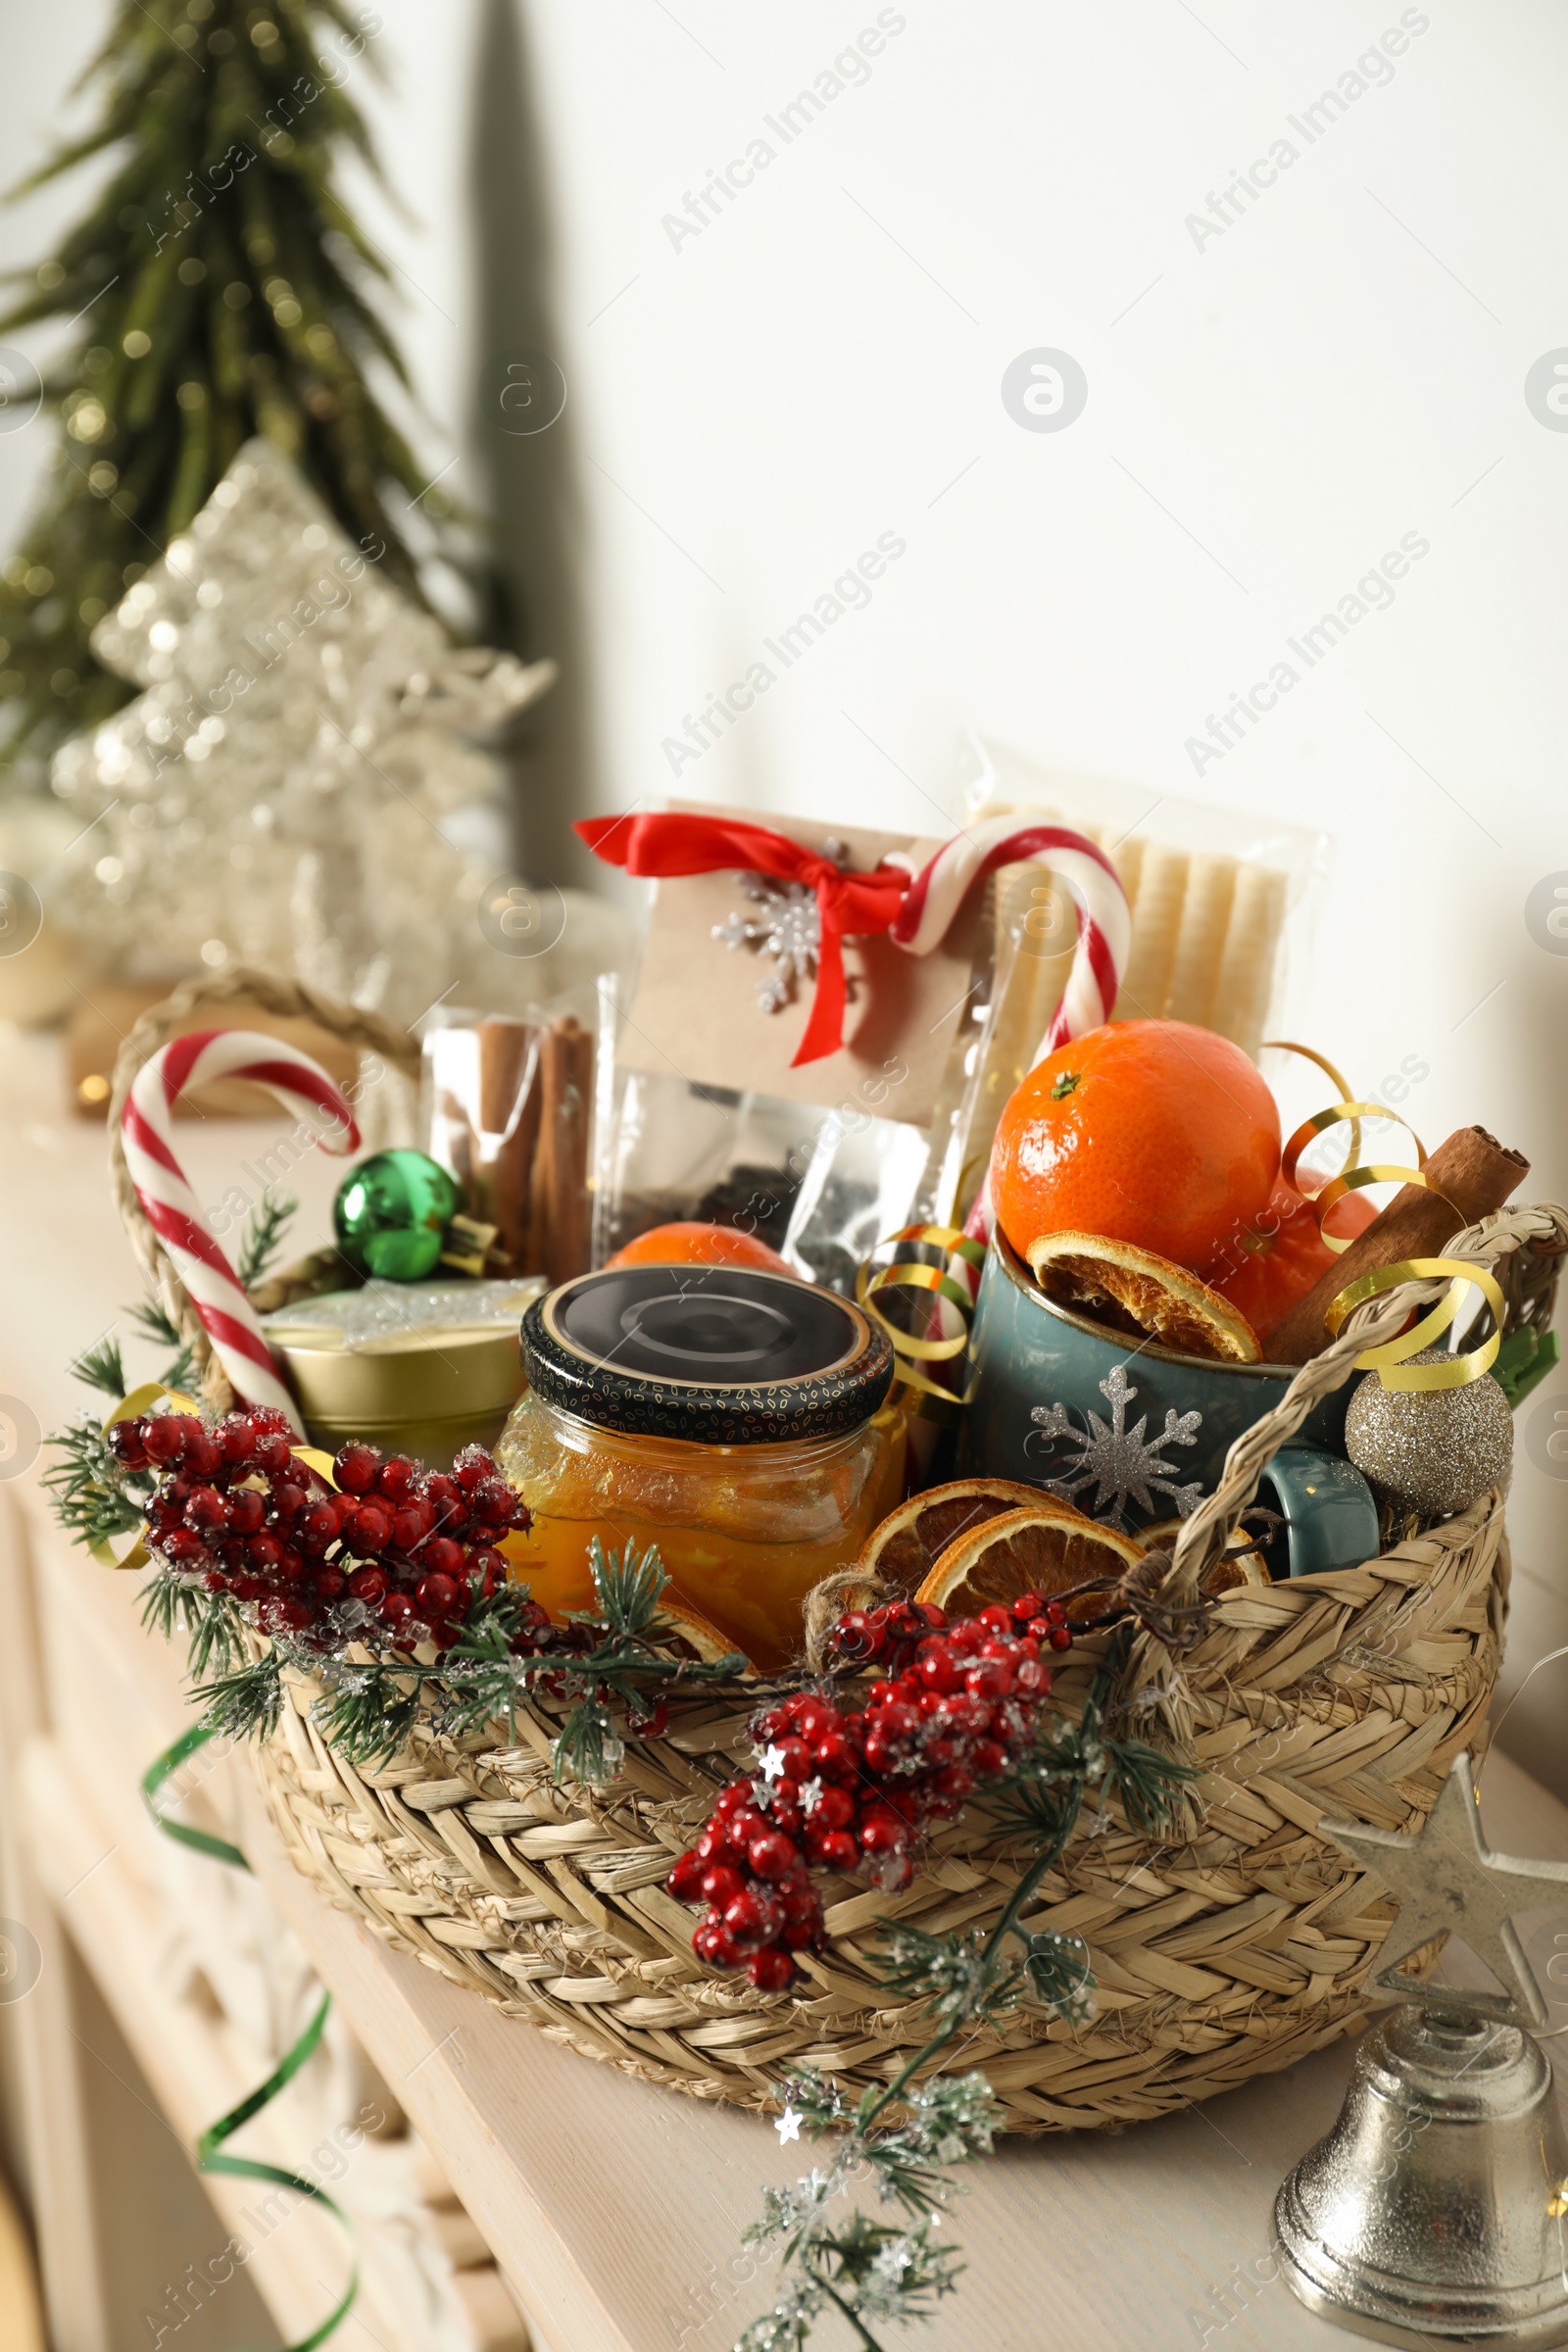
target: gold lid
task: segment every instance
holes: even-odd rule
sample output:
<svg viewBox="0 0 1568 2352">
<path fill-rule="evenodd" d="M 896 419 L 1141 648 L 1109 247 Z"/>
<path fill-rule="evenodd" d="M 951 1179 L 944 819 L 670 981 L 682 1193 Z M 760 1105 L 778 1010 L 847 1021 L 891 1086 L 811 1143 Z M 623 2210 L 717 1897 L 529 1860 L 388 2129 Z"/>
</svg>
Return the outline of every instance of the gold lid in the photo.
<svg viewBox="0 0 1568 2352">
<path fill-rule="evenodd" d="M 506 1411 L 526 1385 L 514 1326 L 463 1330 L 416 1331 L 384 1339 L 371 1348 L 303 1345 L 283 1337 L 274 1325 L 269 1336 L 281 1358 L 290 1385 L 307 1419 L 318 1418 L 342 1426 L 412 1420 L 424 1421 Z"/>
</svg>

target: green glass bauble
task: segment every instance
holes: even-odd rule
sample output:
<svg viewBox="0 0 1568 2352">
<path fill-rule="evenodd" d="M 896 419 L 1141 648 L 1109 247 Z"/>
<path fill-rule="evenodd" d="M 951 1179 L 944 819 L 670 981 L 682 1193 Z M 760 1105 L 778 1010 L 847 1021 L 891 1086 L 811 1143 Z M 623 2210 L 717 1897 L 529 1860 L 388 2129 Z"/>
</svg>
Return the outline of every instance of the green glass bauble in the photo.
<svg viewBox="0 0 1568 2352">
<path fill-rule="evenodd" d="M 433 1273 L 440 1259 L 446 1230 L 463 1205 L 455 1178 L 428 1154 L 410 1149 L 393 1149 L 369 1155 L 351 1170 L 335 1197 L 333 1215 L 338 1244 L 347 1261 L 367 1276 L 393 1281 L 417 1281 Z"/>
</svg>

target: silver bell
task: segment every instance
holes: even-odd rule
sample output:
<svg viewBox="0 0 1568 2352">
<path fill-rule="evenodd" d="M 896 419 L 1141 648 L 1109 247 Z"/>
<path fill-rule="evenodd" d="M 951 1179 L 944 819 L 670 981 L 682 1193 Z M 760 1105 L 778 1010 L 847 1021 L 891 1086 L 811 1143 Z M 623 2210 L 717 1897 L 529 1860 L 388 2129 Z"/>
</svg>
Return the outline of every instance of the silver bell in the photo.
<svg viewBox="0 0 1568 2352">
<path fill-rule="evenodd" d="M 1354 1824 L 1323 1824 L 1323 1831 L 1398 1903 L 1368 1990 L 1405 2004 L 1365 2035 L 1338 2123 L 1284 2181 L 1275 2209 L 1285 2275 L 1300 2299 L 1344 2328 L 1394 2344 L 1542 2348 L 1568 2343 L 1568 2144 L 1547 2062 L 1529 2028 L 1545 2026 L 1548 2014 L 1512 1919 L 1527 1908 L 1568 1910 L 1568 1862 L 1527 1862 L 1492 1852 L 1483 1842 L 1468 1757 L 1453 1760 L 1422 1834 L 1410 1838 Z M 1402 1974 L 1401 1964 L 1443 1934 L 1456 1934 L 1496 1979 L 1500 1992 L 1431 1983 Z"/>
<path fill-rule="evenodd" d="M 1568 2145 L 1545 2057 L 1532 2036 L 1515 2026 L 1457 2010 L 1408 2006 L 1390 2016 L 1365 2036 L 1340 2117 L 1331 2132 L 1300 2161 L 1280 2191 L 1275 2215 L 1287 2276 L 1301 2300 L 1347 2328 L 1381 2340 L 1416 2346 L 1449 2343 L 1540 2348 L 1568 2341 Z"/>
</svg>

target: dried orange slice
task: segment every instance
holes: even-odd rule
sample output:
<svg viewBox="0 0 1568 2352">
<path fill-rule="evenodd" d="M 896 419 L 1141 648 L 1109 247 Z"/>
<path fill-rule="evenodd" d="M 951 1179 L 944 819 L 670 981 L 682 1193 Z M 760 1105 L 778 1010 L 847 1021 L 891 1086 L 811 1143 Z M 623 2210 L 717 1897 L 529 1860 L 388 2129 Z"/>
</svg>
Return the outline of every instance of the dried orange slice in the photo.
<svg viewBox="0 0 1568 2352">
<path fill-rule="evenodd" d="M 890 1591 L 903 1598 L 912 1597 L 949 1546 L 989 1520 L 1041 1502 L 1040 1489 L 1004 1479 L 972 1478 L 933 1487 L 900 1504 L 873 1528 L 856 1565 L 860 1572 L 879 1576 Z"/>
<path fill-rule="evenodd" d="M 737 1644 L 667 1586 L 659 1600 L 659 1615 L 644 1638 L 652 1646 L 679 1657 L 687 1657 L 710 1663 L 737 1654 Z M 748 1674 L 756 1671 L 749 1658 L 744 1668 Z"/>
<path fill-rule="evenodd" d="M 1241 1589 L 1267 1587 L 1273 1582 L 1260 1549 L 1251 1549 L 1239 1554 L 1223 1556 L 1213 1564 L 1202 1579 L 1203 1591 L 1213 1596 Z M 1184 1522 L 1178 1517 L 1144 1527 L 1139 1532 L 1139 1540 L 1148 1550 L 1172 1546 Z"/>
<path fill-rule="evenodd" d="M 1102 1577 L 1118 1578 L 1145 1555 L 1142 1542 L 1089 1520 L 1069 1506 L 1038 1495 L 1029 1506 L 1004 1513 L 962 1536 L 945 1551 L 915 1594 L 916 1600 L 938 1604 L 952 1615 L 971 1616 L 990 1603 L 1006 1603 L 1031 1591 L 1049 1597 Z M 1067 1611 L 1070 1617 L 1095 1615 L 1105 1605 L 1106 1594 L 1087 1594 Z"/>
<path fill-rule="evenodd" d="M 1090 1318 L 1188 1355 L 1208 1360 L 1257 1362 L 1261 1355 L 1258 1340 L 1243 1313 L 1185 1267 L 1154 1252 L 1115 1239 L 1076 1232 L 1059 1232 L 1041 1236 L 1027 1252 L 1032 1272 L 1049 1297 L 1081 1309 Z"/>
</svg>

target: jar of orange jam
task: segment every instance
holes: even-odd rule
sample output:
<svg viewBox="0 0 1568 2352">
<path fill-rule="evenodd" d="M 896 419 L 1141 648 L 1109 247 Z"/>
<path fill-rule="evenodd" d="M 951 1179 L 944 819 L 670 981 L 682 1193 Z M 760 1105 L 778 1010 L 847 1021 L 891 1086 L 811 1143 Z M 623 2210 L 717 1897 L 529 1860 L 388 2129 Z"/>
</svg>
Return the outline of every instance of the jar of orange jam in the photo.
<svg viewBox="0 0 1568 2352">
<path fill-rule="evenodd" d="M 497 1462 L 533 1510 L 532 1532 L 514 1553 L 514 1573 L 554 1617 L 596 1606 L 587 1553 L 596 1534 L 606 1548 L 657 1545 L 675 1595 L 764 1669 L 780 1668 L 800 1650 L 805 1594 L 824 1576 L 855 1561 L 869 1531 L 899 1498 L 903 1477 L 904 1416 L 886 1402 L 894 1369 L 887 1338 L 854 1303 L 783 1276 L 723 1266 L 634 1266 L 580 1276 L 531 1305 L 522 1323 L 522 1353 L 529 1384 L 496 1447 Z"/>
</svg>

